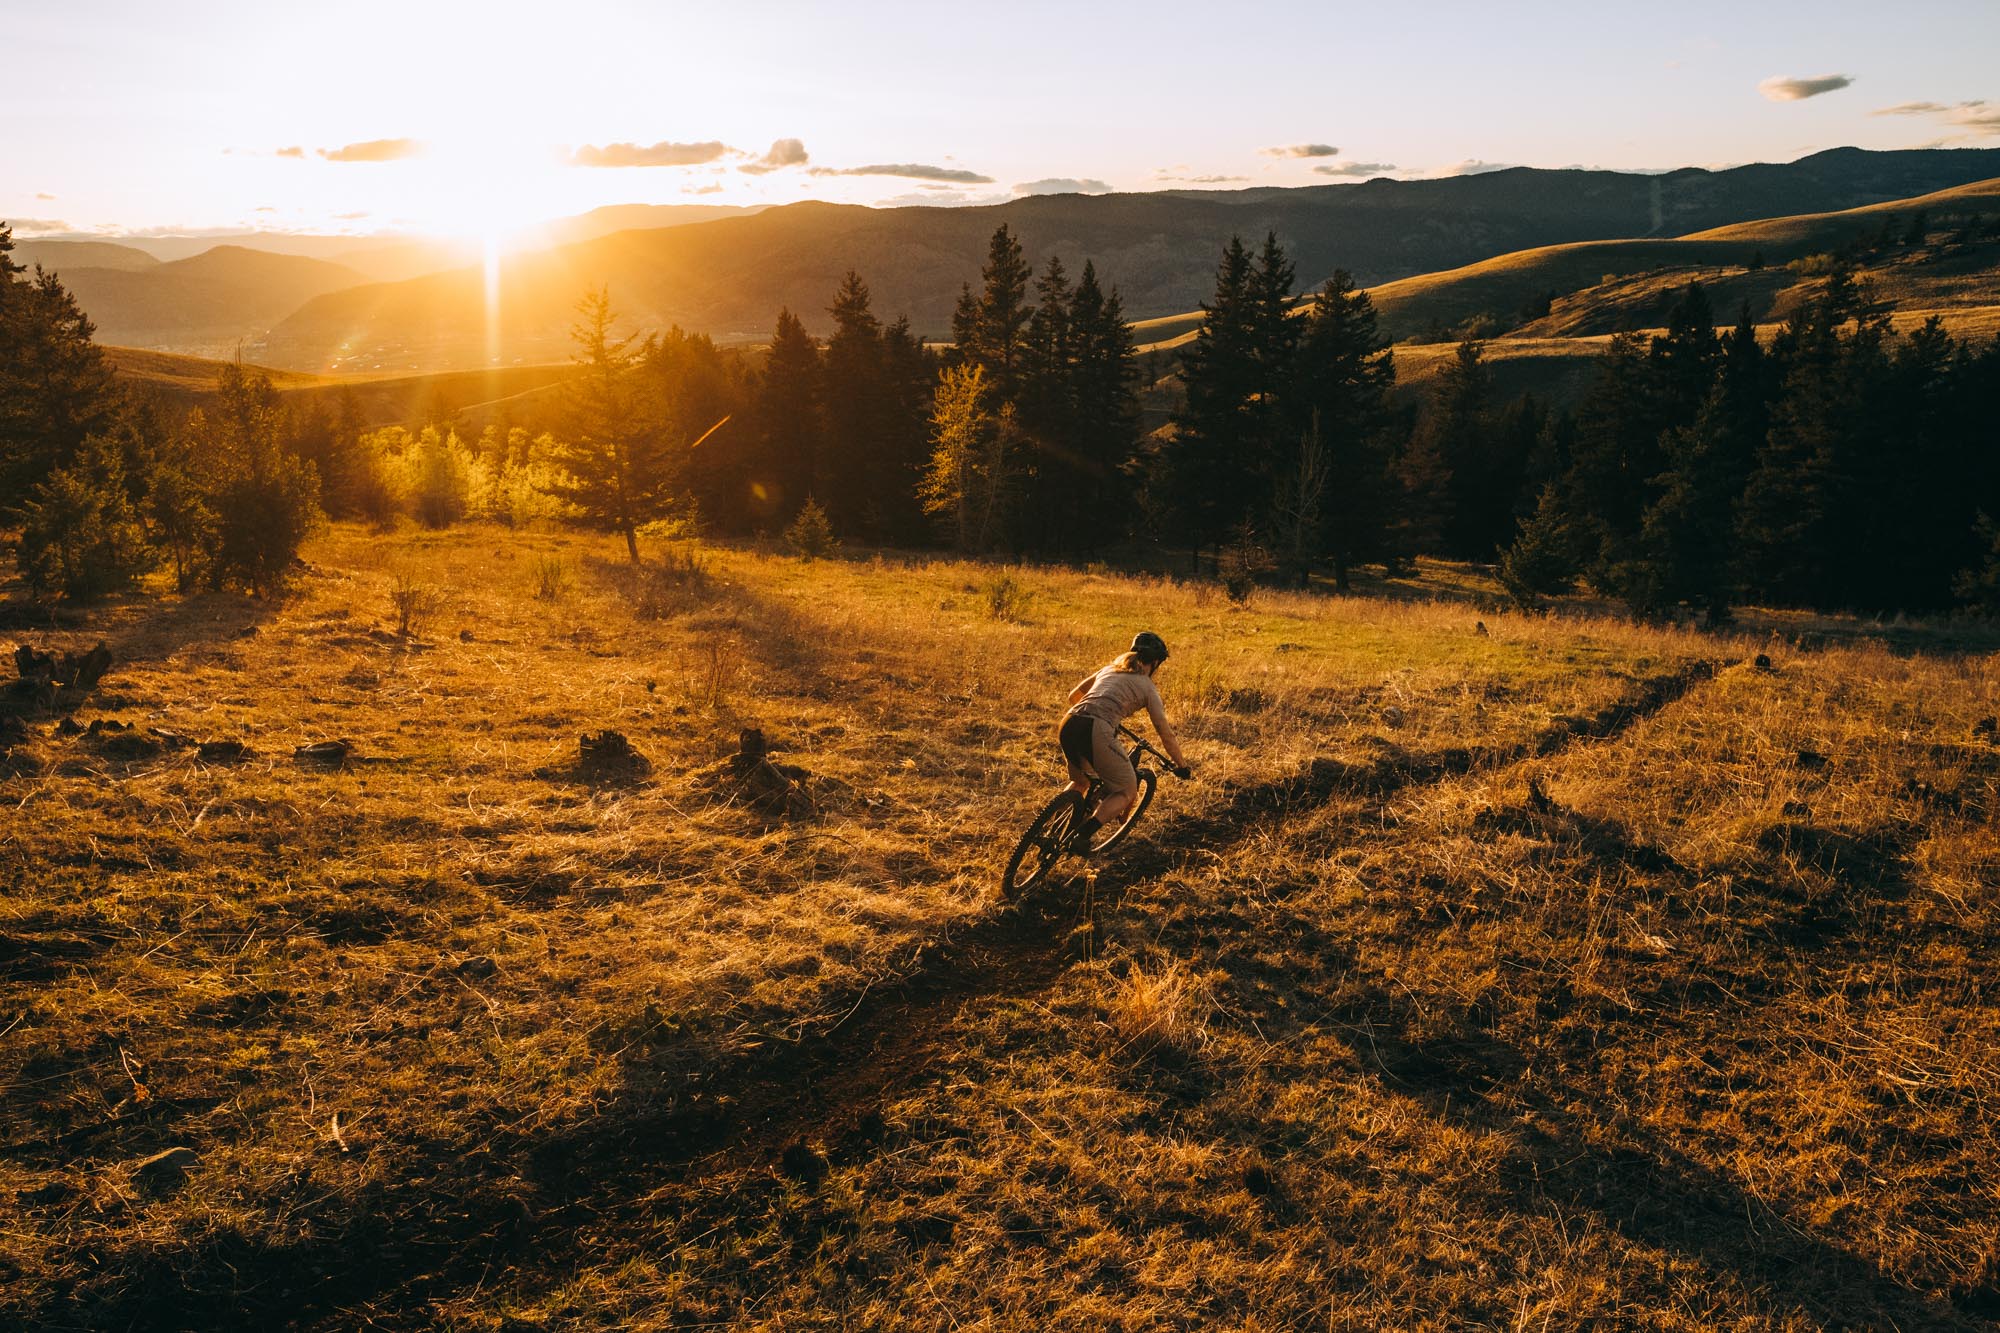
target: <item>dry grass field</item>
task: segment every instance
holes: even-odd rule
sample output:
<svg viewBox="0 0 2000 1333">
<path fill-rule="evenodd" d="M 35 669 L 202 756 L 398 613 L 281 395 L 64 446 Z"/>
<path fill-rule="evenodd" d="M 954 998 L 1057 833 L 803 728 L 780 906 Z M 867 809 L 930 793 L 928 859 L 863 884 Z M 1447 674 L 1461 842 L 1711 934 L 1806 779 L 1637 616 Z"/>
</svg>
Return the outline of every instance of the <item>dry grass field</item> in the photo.
<svg viewBox="0 0 2000 1333">
<path fill-rule="evenodd" d="M 112 673 L 0 757 L 0 1321 L 21 1327 L 1169 1329 L 1968 1328 L 2000 1317 L 1999 751 L 1992 732 L 2000 657 L 1938 645 L 1925 654 L 1477 611 L 1472 604 L 1267 594 L 1235 606 L 1210 585 L 880 556 L 808 563 L 750 550 L 657 551 L 633 572 L 610 540 L 474 528 L 390 536 L 342 526 L 317 539 L 289 596 L 123 602 L 47 630 L 16 622 L 4 636 L 45 647 L 111 646 Z M 1015 832 L 1060 778 L 1051 740 L 1063 692 L 1143 625 L 1174 646 L 1160 683 L 1197 773 L 1168 783 L 1132 844 L 1010 906 L 992 892 Z M 795 784 L 772 802 L 735 780 L 729 760 L 755 726 Z M 586 768 L 580 736 L 620 731 L 647 764 Z M 340 763 L 295 757 L 297 746 L 340 739 Z"/>
</svg>

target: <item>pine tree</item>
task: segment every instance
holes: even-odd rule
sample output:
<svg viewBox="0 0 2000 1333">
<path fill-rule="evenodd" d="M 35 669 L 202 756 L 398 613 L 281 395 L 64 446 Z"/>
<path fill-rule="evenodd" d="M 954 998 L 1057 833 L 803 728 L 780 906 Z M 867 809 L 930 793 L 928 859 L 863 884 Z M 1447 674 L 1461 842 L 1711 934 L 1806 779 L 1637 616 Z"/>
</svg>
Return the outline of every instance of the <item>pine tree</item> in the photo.
<svg viewBox="0 0 2000 1333">
<path fill-rule="evenodd" d="M 1427 402 L 1403 470 L 1413 512 L 1425 516 L 1417 531 L 1435 532 L 1435 544 L 1426 548 L 1431 553 L 1481 558 L 1491 551 L 1480 546 L 1487 530 L 1484 509 L 1493 499 L 1491 468 L 1493 413 L 1492 375 L 1484 363 L 1482 345 L 1473 339 L 1459 343 L 1454 359 L 1439 376 Z M 1441 486 L 1441 493 L 1425 496 L 1423 489 Z M 1511 504 L 1513 490 L 1506 492 L 1506 503 Z"/>
<path fill-rule="evenodd" d="M 1251 404 L 1263 388 L 1259 361 L 1257 287 L 1250 257 L 1240 238 L 1234 236 L 1222 255 L 1212 301 L 1203 306 L 1203 323 L 1181 357 L 1185 402 L 1174 418 L 1174 432 L 1153 455 L 1150 480 L 1153 502 L 1189 547 L 1197 567 L 1202 549 L 1218 547 L 1229 533 L 1265 506 L 1267 473 L 1261 469 Z"/>
<path fill-rule="evenodd" d="M 213 588 L 236 582 L 260 593 L 269 593 L 283 580 L 302 543 L 320 521 L 317 478 L 310 465 L 284 447 L 283 413 L 276 390 L 265 375 L 248 373 L 238 362 L 223 366 L 210 408 L 190 421 L 190 452 L 201 468 L 205 506 L 214 516 L 203 561 Z"/>
<path fill-rule="evenodd" d="M 990 238 L 988 258 L 981 274 L 982 286 L 975 299 L 969 289 L 961 298 L 960 314 L 953 320 L 960 358 L 985 366 L 993 395 L 1001 402 L 1017 402 L 1026 328 L 1033 312 L 1025 301 L 1033 275 L 1018 240 L 1003 223 Z"/>
<path fill-rule="evenodd" d="M 763 519 L 785 512 L 808 494 L 831 484 L 822 463 L 821 358 L 819 346 L 788 308 L 780 311 L 758 395 L 758 434 L 761 456 L 751 482 L 752 514 Z"/>
<path fill-rule="evenodd" d="M 1352 565 L 1382 553 L 1393 508 L 1389 463 L 1387 395 L 1395 380 L 1394 362 L 1379 331 L 1373 303 L 1344 269 L 1338 270 L 1312 297 L 1301 328 L 1292 417 L 1304 416 L 1323 456 L 1326 475 L 1321 528 L 1314 541 L 1332 561 L 1336 588 L 1346 591 Z"/>
<path fill-rule="evenodd" d="M 640 561 L 636 529 L 662 513 L 672 491 L 656 422 L 650 418 L 636 372 L 640 354 L 633 352 L 634 337 L 615 334 L 617 317 L 606 288 L 587 294 L 578 306 L 579 320 L 571 329 L 578 372 L 571 381 L 566 403 L 567 433 L 561 462 L 571 479 L 563 493 L 592 521 L 623 536 L 631 563 Z"/>
<path fill-rule="evenodd" d="M 93 342 L 95 327 L 54 275 L 37 269 L 32 278 L 12 258 L 12 231 L 0 224 L 0 520 L 14 512 L 35 482 L 74 463 L 88 438 L 110 432 L 123 400 L 99 348 Z"/>
<path fill-rule="evenodd" d="M 1103 291 L 1093 264 L 1087 261 L 1071 296 L 1068 319 L 1071 362 L 1068 404 L 1072 417 L 1065 437 L 1069 462 L 1070 511 L 1074 516 L 1064 536 L 1093 550 L 1107 533 L 1120 534 L 1130 497 L 1130 476 L 1139 443 L 1138 364 L 1135 340 L 1117 291 Z"/>
<path fill-rule="evenodd" d="M 1498 572 L 1502 583 L 1514 600 L 1524 608 L 1534 606 L 1539 597 L 1570 592 L 1580 571 L 1578 536 L 1568 502 L 1554 483 L 1543 486 L 1531 515 L 1522 523 L 1518 536 L 1502 557 Z"/>
</svg>

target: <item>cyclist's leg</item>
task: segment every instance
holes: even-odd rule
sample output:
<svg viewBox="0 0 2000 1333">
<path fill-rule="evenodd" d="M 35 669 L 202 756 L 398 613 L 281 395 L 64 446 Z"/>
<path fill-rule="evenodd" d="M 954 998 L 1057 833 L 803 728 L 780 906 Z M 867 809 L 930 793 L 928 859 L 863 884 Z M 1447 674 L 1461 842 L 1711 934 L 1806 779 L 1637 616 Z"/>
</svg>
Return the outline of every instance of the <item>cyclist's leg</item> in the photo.
<svg viewBox="0 0 2000 1333">
<path fill-rule="evenodd" d="M 1103 783 L 1103 795 L 1093 816 L 1099 825 L 1116 825 L 1131 807 L 1138 790 L 1137 775 L 1129 759 L 1117 745 L 1115 731 L 1108 723 L 1098 722 L 1094 728 L 1092 765 Z"/>
<path fill-rule="evenodd" d="M 1091 775 L 1090 760 L 1093 744 L 1094 728 L 1090 719 L 1073 717 L 1065 720 L 1059 738 L 1070 780 L 1068 790 L 1080 796 L 1088 791 Z"/>
</svg>

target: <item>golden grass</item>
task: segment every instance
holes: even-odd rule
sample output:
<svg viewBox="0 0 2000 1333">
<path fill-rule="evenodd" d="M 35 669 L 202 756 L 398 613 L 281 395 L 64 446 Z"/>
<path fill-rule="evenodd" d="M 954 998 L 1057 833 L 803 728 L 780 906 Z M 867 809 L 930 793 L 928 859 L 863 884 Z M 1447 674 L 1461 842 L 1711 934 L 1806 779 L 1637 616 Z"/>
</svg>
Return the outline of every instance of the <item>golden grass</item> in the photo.
<svg viewBox="0 0 2000 1333">
<path fill-rule="evenodd" d="M 699 589 L 653 615 L 611 541 L 475 529 L 388 538 L 340 527 L 317 543 L 290 599 L 124 603 L 41 643 L 113 642 L 121 664 L 76 716 L 125 718 L 142 732 L 62 739 L 43 726 L 0 769 L 0 1029 L 0 1195 L 8 1317 L 52 1328 L 157 1323 L 538 1327 L 1639 1327 L 1954 1326 L 1987 1311 L 2000 1270 L 1991 992 L 2000 754 L 1972 730 L 2000 690 L 1995 656 L 1896 656 L 1875 645 L 1776 654 L 1773 673 L 1742 666 L 1762 640 L 1484 612 L 1461 605 L 1260 594 L 1238 607 L 1210 585 L 1019 567 L 1020 615 L 990 614 L 990 567 L 889 556 L 806 564 L 749 550 L 707 549 Z M 1051 733 L 1063 691 L 1143 625 L 1174 645 L 1160 683 L 1196 766 L 1089 888 L 1063 875 L 1022 915 L 1000 910 L 991 887 L 1017 828 L 1060 779 Z M 816 817 L 767 817 L 713 780 L 749 725 L 803 772 Z M 570 770 L 579 734 L 609 726 L 653 762 L 645 780 L 591 785 Z M 143 727 L 248 743 L 255 757 L 231 766 L 147 744 Z M 392 633 L 398 576 L 449 591 L 427 630 Z M 329 770 L 293 762 L 292 746 L 340 735 L 367 761 Z M 135 1171 L 141 1158 L 180 1145 L 201 1158 L 182 1184 Z M 559 595 L 540 596 L 553 560 L 572 572 Z"/>
</svg>

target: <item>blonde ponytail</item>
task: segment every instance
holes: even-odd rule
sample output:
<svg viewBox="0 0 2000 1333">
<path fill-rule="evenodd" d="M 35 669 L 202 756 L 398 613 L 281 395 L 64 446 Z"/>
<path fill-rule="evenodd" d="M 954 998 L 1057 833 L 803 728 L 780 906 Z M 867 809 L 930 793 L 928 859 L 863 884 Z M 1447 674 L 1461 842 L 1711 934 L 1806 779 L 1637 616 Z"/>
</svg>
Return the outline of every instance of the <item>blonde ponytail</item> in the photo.
<svg viewBox="0 0 2000 1333">
<path fill-rule="evenodd" d="M 1114 659 L 1103 669 L 1121 673 L 1135 673 L 1141 671 L 1144 665 L 1143 661 L 1138 653 L 1128 651 Z"/>
</svg>

